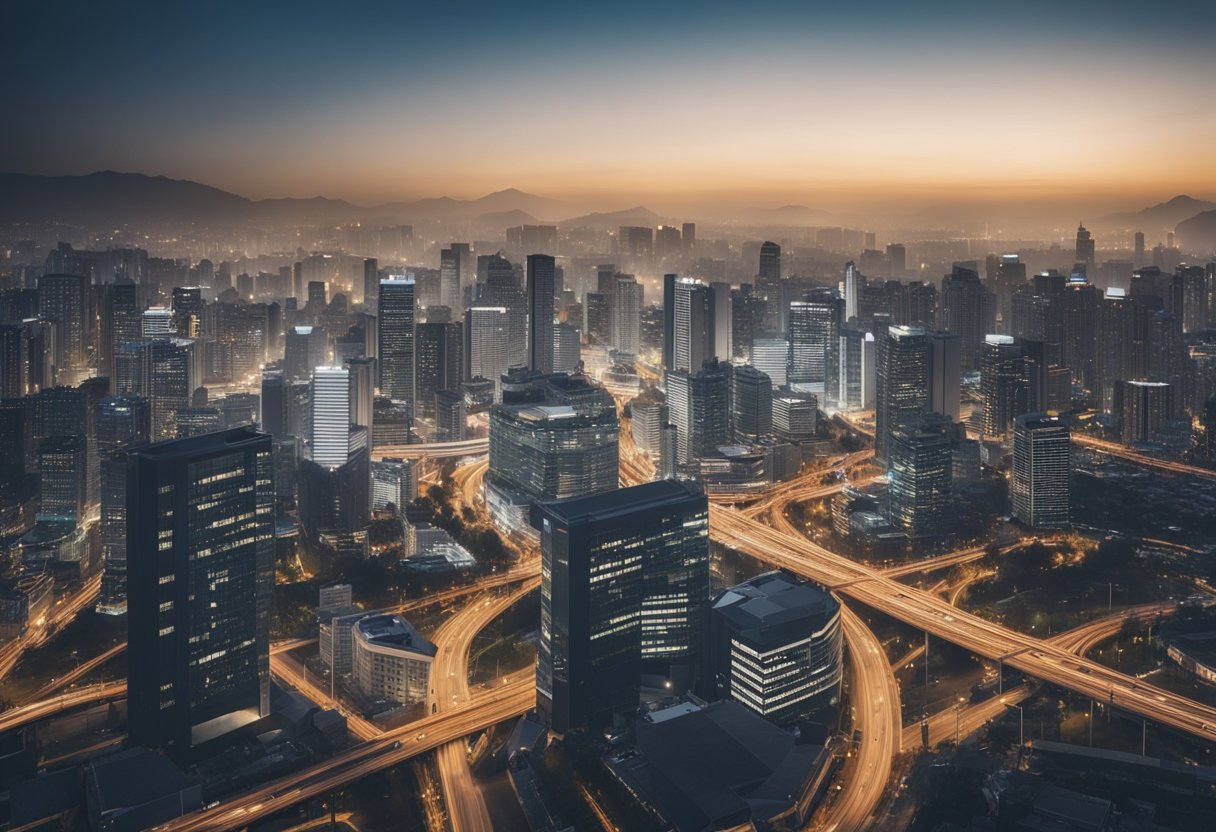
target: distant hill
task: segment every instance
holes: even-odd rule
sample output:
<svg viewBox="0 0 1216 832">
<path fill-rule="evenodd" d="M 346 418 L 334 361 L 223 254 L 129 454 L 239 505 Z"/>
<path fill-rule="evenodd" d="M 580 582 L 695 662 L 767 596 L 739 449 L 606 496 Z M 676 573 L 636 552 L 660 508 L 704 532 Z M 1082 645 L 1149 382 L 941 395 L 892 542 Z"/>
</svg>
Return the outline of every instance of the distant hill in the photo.
<svg viewBox="0 0 1216 832">
<path fill-rule="evenodd" d="M 1174 228 L 1177 224 L 1202 212 L 1216 209 L 1216 203 L 1183 195 L 1178 195 L 1167 201 L 1138 211 L 1112 214 L 1102 218 L 1106 223 L 1128 226 L 1137 226 L 1147 229 L 1155 229 Z"/>
<path fill-rule="evenodd" d="M 461 200 L 445 197 L 364 207 L 341 200 L 322 197 L 254 200 L 193 181 L 133 173 L 105 171 L 79 176 L 38 176 L 0 172 L 0 222 L 61 222 L 69 224 L 94 225 L 164 222 L 237 222 L 253 220 L 293 221 L 311 218 L 350 220 L 371 217 L 393 217 L 404 220 L 472 220 L 487 214 L 519 215 L 507 224 L 536 223 L 536 216 L 552 221 L 574 210 L 570 204 L 514 189 L 499 191 L 474 200 Z"/>
<path fill-rule="evenodd" d="M 786 205 L 781 207 L 771 208 L 764 208 L 756 207 L 743 210 L 740 214 L 741 218 L 756 222 L 783 224 L 806 225 L 823 221 L 831 214 L 823 209 L 812 208 L 802 205 Z"/>
<path fill-rule="evenodd" d="M 1216 210 L 1206 210 L 1177 224 L 1176 231 L 1179 245 L 1185 250 L 1197 253 L 1216 254 Z"/>
<path fill-rule="evenodd" d="M 488 227 L 508 228 L 523 225 L 531 225 L 538 224 L 538 220 L 530 214 L 521 210 L 516 209 L 503 211 L 489 212 L 475 216 L 476 222 Z"/>
<path fill-rule="evenodd" d="M 638 206 L 631 208 L 613 212 L 596 212 L 566 219 L 560 223 L 564 226 L 615 226 L 626 225 L 649 226 L 663 223 L 662 217 L 644 206 Z"/>
</svg>

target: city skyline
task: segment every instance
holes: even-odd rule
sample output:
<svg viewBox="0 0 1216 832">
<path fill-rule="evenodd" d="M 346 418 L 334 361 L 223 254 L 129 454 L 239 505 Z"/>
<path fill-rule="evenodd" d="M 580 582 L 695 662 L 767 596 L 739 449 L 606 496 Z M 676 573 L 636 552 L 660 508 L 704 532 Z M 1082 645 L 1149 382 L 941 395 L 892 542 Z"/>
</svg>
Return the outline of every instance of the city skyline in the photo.
<svg viewBox="0 0 1216 832">
<path fill-rule="evenodd" d="M 8 28 L 19 35 L 2 75 L 15 126 L 0 141 L 0 155 L 10 171 L 53 176 L 113 169 L 195 180 L 254 198 L 323 195 L 365 204 L 443 195 L 466 199 L 513 186 L 596 209 L 656 201 L 661 208 L 801 205 L 832 211 L 907 211 L 943 203 L 1141 207 L 1177 194 L 1216 195 L 1216 176 L 1203 139 L 1216 124 L 1207 84 L 1216 62 L 1202 42 L 1215 13 L 1204 4 L 1183 2 L 1146 10 L 1133 4 L 1020 4 L 1017 14 L 950 3 L 915 10 L 885 3 L 862 10 L 771 3 L 744 13 L 716 8 L 619 8 L 617 15 L 539 7 L 519 12 L 486 8 L 468 14 L 367 3 L 336 16 L 309 5 L 243 10 L 241 26 L 228 26 L 226 15 L 129 3 L 116 13 L 43 4 L 15 9 Z M 59 47 L 52 60 L 38 50 L 51 30 Z M 118 39 L 133 48 L 100 50 Z"/>
</svg>

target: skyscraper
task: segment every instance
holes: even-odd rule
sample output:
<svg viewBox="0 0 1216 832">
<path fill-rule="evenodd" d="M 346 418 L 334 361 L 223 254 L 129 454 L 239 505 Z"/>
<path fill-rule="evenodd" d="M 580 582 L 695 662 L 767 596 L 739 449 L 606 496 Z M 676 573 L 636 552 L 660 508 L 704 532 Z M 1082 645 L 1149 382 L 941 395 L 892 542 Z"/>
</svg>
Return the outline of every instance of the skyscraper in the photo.
<svg viewBox="0 0 1216 832">
<path fill-rule="evenodd" d="M 458 390 L 462 380 L 464 337 L 464 324 L 460 321 L 448 323 L 422 323 L 417 325 L 416 368 L 416 388 L 418 401 L 415 411 L 418 416 L 433 419 L 435 415 L 435 394 L 442 390 Z"/>
<path fill-rule="evenodd" d="M 731 406 L 733 430 L 735 436 L 745 440 L 754 441 L 772 433 L 772 414 L 773 390 L 770 376 L 751 366 L 735 367 L 731 374 Z"/>
<path fill-rule="evenodd" d="M 46 274 L 38 280 L 39 312 L 41 317 L 55 324 L 54 334 L 57 371 L 64 374 L 59 380 L 60 384 L 76 382 L 73 374 L 84 370 L 86 366 L 88 291 L 89 279 L 83 276 L 68 274 Z"/>
<path fill-rule="evenodd" d="M 703 457 L 730 440 L 729 375 L 730 365 L 712 360 L 706 362 L 694 373 L 679 371 L 667 374 L 667 390 L 670 418 L 677 431 L 676 463 L 683 468 L 693 466 Z"/>
<path fill-rule="evenodd" d="M 1013 517 L 1032 527 L 1062 527 L 1068 525 L 1070 518 L 1070 492 L 1071 450 L 1069 428 L 1057 417 L 1039 413 L 1017 416 L 1014 430 L 1012 475 L 1009 483 Z"/>
<path fill-rule="evenodd" d="M 696 372 L 703 362 L 715 356 L 713 317 L 713 306 L 710 287 L 702 281 L 670 275 L 664 275 L 664 327 L 666 371 Z"/>
<path fill-rule="evenodd" d="M 789 304 L 788 338 L 790 353 L 786 380 L 791 384 L 809 384 L 819 392 L 823 392 L 828 378 L 837 375 L 838 343 L 841 309 L 841 304 L 833 291 L 820 289 L 810 292 L 805 301 L 796 301 Z"/>
<path fill-rule="evenodd" d="M 1122 393 L 1122 440 L 1125 445 L 1149 443 L 1155 441 L 1160 430 L 1170 418 L 1173 404 L 1172 399 L 1173 390 L 1170 384 L 1162 382 L 1136 381 L 1126 381 L 1120 385 Z"/>
<path fill-rule="evenodd" d="M 644 303 L 643 286 L 631 275 L 617 275 L 614 284 L 614 294 L 612 306 L 612 344 L 619 353 L 635 356 L 640 352 L 641 346 L 640 325 Z"/>
<path fill-rule="evenodd" d="M 960 413 L 961 353 L 959 336 L 946 333 L 935 332 L 929 335 L 930 354 L 929 359 L 929 410 L 946 416 L 952 421 L 958 421 Z"/>
<path fill-rule="evenodd" d="M 553 373 L 554 281 L 555 260 L 551 255 L 533 254 L 527 257 L 529 349 L 528 367 L 543 373 Z"/>
<path fill-rule="evenodd" d="M 930 344 L 928 331 L 922 326 L 890 326 L 878 354 L 876 389 L 875 449 L 877 460 L 886 461 L 891 435 L 899 428 L 914 421 L 929 409 Z"/>
<path fill-rule="evenodd" d="M 128 732 L 132 742 L 164 750 L 181 763 L 189 762 L 206 746 L 269 715 L 269 626 L 273 576 L 273 468 L 270 437 L 246 427 L 224 432 L 143 447 L 131 452 L 128 482 Z"/>
<path fill-rule="evenodd" d="M 835 385 L 829 390 L 828 405 L 844 411 L 868 410 L 874 407 L 876 374 L 876 343 L 872 333 L 856 329 L 840 329 L 838 356 L 838 371 Z"/>
<path fill-rule="evenodd" d="M 1024 350 L 1010 335 L 988 335 L 982 347 L 980 359 L 981 372 L 982 436 L 1004 438 L 1012 428 L 1014 419 L 1027 411 L 1027 386 L 1024 368 Z"/>
<path fill-rule="evenodd" d="M 977 272 L 956 264 L 951 273 L 943 278 L 938 323 L 939 328 L 960 337 L 960 360 L 962 372 L 969 373 L 978 369 L 980 347 L 986 335 L 995 331 L 995 298 L 983 285 Z"/>
<path fill-rule="evenodd" d="M 481 378 L 493 381 L 497 388 L 502 374 L 510 368 L 509 353 L 510 324 L 508 310 L 502 307 L 473 307 L 465 312 L 464 332 L 465 344 L 464 351 L 465 371 L 464 380 Z"/>
<path fill-rule="evenodd" d="M 900 426 L 891 433 L 888 448 L 888 465 L 890 522 L 913 540 L 941 537 L 949 531 L 949 507 L 952 479 L 952 439 L 949 431 L 950 421 L 937 416 L 928 416 Z"/>
<path fill-rule="evenodd" d="M 379 267 L 377 258 L 365 258 L 363 262 L 363 305 L 366 310 L 374 310 L 378 308 L 379 281 Z"/>
<path fill-rule="evenodd" d="M 1075 256 L 1076 262 L 1084 264 L 1091 265 L 1095 262 L 1095 243 L 1090 232 L 1080 223 L 1076 235 Z"/>
<path fill-rule="evenodd" d="M 395 277 L 380 281 L 378 324 L 379 385 L 382 393 L 390 398 L 407 403 L 408 412 L 413 415 L 416 401 L 415 380 L 415 282 L 411 277 Z"/>
<path fill-rule="evenodd" d="M 348 459 L 350 447 L 350 385 L 349 372 L 346 368 L 321 366 L 315 369 L 312 378 L 312 419 L 311 458 L 316 464 L 332 468 L 344 465 Z"/>
<path fill-rule="evenodd" d="M 146 444 L 150 440 L 151 424 L 150 406 L 145 398 L 132 396 L 110 396 L 96 404 L 95 426 L 100 464 L 100 538 L 104 567 L 98 612 L 120 615 L 126 612 L 127 536 L 127 457 L 129 449 Z"/>
<path fill-rule="evenodd" d="M 532 506 L 532 525 L 540 531 L 542 559 L 541 626 L 537 673 L 538 707 L 556 732 L 578 727 L 598 728 L 611 723 L 613 714 L 637 708 L 639 680 L 644 668 L 674 675 L 677 683 L 692 681 L 701 650 L 709 588 L 707 499 L 694 486 L 677 480 L 663 480 L 600 495 Z"/>
<path fill-rule="evenodd" d="M 318 327 L 308 326 L 296 326 L 286 332 L 283 372 L 284 379 L 293 381 L 308 380 L 316 368 L 328 363 L 326 333 Z"/>
<path fill-rule="evenodd" d="M 440 278 L 440 305 L 446 306 L 451 310 L 456 311 L 462 308 L 461 297 L 462 272 L 461 251 L 454 247 L 441 249 Z"/>
</svg>

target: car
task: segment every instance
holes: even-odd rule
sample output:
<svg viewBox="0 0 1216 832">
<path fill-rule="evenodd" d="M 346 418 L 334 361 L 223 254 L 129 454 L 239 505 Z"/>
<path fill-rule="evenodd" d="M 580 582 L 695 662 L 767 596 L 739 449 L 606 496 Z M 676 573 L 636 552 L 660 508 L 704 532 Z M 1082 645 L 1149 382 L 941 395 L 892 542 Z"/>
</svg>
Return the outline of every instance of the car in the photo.
<svg viewBox="0 0 1216 832">
<path fill-rule="evenodd" d="M 391 746 L 392 750 L 396 750 L 400 748 L 402 746 L 402 742 L 400 740 L 396 740 Z"/>
<path fill-rule="evenodd" d="M 427 735 L 423 732 L 424 733 L 419 733 L 416 737 L 416 741 L 421 741 L 425 739 Z"/>
</svg>

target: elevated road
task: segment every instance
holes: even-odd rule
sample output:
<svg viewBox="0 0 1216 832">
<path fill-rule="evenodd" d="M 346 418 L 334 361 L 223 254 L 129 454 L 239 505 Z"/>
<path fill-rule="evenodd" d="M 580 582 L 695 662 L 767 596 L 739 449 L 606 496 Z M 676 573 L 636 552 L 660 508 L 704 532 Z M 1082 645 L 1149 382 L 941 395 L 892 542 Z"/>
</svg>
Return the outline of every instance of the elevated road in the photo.
<svg viewBox="0 0 1216 832">
<path fill-rule="evenodd" d="M 26 632 L 0 646 L 0 679 L 7 677 L 11 673 L 27 650 L 41 646 L 73 620 L 83 610 L 92 606 L 98 597 L 101 583 L 101 576 L 97 575 L 82 584 L 79 588 L 57 600 L 55 605 L 44 622 L 31 625 Z"/>
<path fill-rule="evenodd" d="M 1080 433 L 1073 433 L 1071 442 L 1082 447 L 1167 473 L 1190 475 L 1206 479 L 1216 479 L 1216 470 L 1158 458 L 1135 450 L 1117 443 Z"/>
<path fill-rule="evenodd" d="M 381 446 L 372 450 L 371 458 L 377 460 L 385 458 L 418 459 L 436 459 L 455 458 L 488 453 L 488 437 L 483 437 L 455 442 L 413 444 Z"/>
<path fill-rule="evenodd" d="M 80 707 L 122 698 L 126 696 L 126 684 L 125 680 L 84 687 L 7 710 L 0 714 L 0 733 L 12 730 L 42 720 L 57 716 Z"/>
<path fill-rule="evenodd" d="M 857 564 L 810 541 L 776 531 L 723 506 L 710 505 L 710 526 L 713 537 L 762 561 L 787 568 L 910 625 L 992 660 L 1001 660 L 1031 676 L 1117 706 L 1145 718 L 1207 740 L 1216 740 L 1216 709 L 1150 685 L 1086 659 L 1079 658 L 1061 648 L 951 607 L 946 601 Z"/>
</svg>

